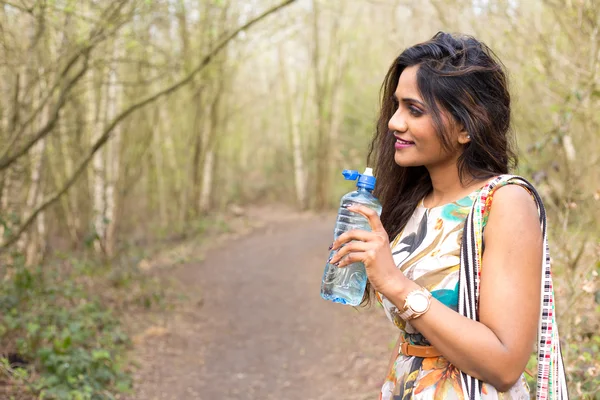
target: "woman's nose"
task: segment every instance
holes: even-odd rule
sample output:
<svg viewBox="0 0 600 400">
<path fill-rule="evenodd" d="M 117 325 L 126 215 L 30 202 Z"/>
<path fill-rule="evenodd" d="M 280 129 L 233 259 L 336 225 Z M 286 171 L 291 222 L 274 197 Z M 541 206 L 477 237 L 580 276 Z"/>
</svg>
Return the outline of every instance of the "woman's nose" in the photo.
<svg viewBox="0 0 600 400">
<path fill-rule="evenodd" d="M 408 128 L 406 121 L 401 114 L 400 110 L 397 110 L 392 116 L 389 121 L 388 123 L 388 127 L 390 131 L 392 131 L 405 132 Z"/>
</svg>

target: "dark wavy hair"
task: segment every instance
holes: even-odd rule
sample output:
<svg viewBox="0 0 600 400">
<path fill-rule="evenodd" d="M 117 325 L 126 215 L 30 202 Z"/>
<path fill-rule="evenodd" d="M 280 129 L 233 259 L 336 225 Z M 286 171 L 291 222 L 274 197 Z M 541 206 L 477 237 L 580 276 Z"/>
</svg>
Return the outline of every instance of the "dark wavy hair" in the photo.
<svg viewBox="0 0 600 400">
<path fill-rule="evenodd" d="M 367 163 L 373 166 L 378 183 L 374 193 L 379 199 L 383 207 L 381 220 L 391 240 L 401 232 L 420 200 L 432 190 L 431 179 L 425 167 L 401 167 L 395 163 L 394 135 L 388 130 L 388 124 L 398 105 L 393 97 L 401 74 L 406 67 L 419 66 L 417 77 L 418 89 L 431 114 L 437 134 L 444 148 L 451 149 L 451 144 L 448 130 L 441 115 L 449 117 L 450 123 L 461 127 L 471 136 L 457 162 L 461 181 L 487 178 L 506 173 L 517 164 L 516 155 L 512 148 L 510 97 L 507 78 L 503 64 L 485 44 L 470 36 L 439 32 L 429 40 L 405 49 L 393 63 L 385 77 L 381 89 L 381 106 L 376 131 L 370 146 Z M 369 287 L 362 304 L 368 304 L 371 296 Z"/>
</svg>

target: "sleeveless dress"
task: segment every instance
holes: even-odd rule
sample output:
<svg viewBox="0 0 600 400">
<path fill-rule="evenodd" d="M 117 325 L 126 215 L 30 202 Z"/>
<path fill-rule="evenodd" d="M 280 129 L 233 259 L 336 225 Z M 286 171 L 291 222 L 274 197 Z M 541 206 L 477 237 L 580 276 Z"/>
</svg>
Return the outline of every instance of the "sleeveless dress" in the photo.
<svg viewBox="0 0 600 400">
<path fill-rule="evenodd" d="M 407 277 L 429 290 L 434 298 L 457 312 L 458 300 L 461 240 L 465 221 L 473 203 L 479 194 L 479 190 L 455 202 L 428 209 L 420 202 L 403 230 L 391 243 L 392 252 L 395 263 Z M 426 358 L 407 356 L 399 353 L 387 375 L 380 394 L 380 400 L 402 400 L 463 399 L 460 371 L 446 360 L 443 356 Z M 378 292 L 376 296 L 383 307 L 387 316 L 400 331 L 407 343 L 415 345 L 430 345 L 426 338 L 413 328 L 410 323 L 401 319 L 397 307 Z M 530 399 L 529 388 L 523 375 L 508 392 L 500 393 L 491 385 L 484 383 L 481 392 L 483 400 L 500 399 Z"/>
</svg>

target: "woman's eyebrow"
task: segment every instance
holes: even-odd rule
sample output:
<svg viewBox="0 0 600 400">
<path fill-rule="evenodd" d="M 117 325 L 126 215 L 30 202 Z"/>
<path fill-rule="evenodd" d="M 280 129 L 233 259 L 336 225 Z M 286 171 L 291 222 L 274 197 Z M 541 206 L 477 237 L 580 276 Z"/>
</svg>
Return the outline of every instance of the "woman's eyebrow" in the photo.
<svg viewBox="0 0 600 400">
<path fill-rule="evenodd" d="M 402 101 L 406 103 L 410 102 L 422 105 L 424 108 L 425 106 L 425 104 L 423 102 L 413 98 L 402 98 Z"/>
<path fill-rule="evenodd" d="M 424 103 L 422 101 L 412 98 L 407 97 L 403 97 L 401 102 L 410 103 L 410 102 L 422 105 L 424 107 L 426 107 Z M 395 92 L 393 95 L 393 96 L 396 101 L 398 101 L 398 98 Z"/>
</svg>

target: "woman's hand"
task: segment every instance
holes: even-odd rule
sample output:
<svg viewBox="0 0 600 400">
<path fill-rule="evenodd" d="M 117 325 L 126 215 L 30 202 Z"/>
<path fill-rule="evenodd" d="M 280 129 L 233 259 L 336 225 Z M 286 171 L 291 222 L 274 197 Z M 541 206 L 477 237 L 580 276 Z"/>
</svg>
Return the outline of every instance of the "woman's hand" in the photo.
<svg viewBox="0 0 600 400">
<path fill-rule="evenodd" d="M 357 229 L 346 232 L 339 236 L 332 245 L 332 250 L 338 250 L 329 262 L 341 268 L 356 262 L 364 263 L 369 281 L 375 290 L 386 296 L 390 293 L 400 291 L 407 286 L 408 279 L 396 266 L 393 260 L 388 235 L 384 228 L 378 215 L 375 211 L 365 206 L 355 204 L 347 207 L 349 211 L 358 213 L 366 217 L 372 230 L 371 232 Z"/>
</svg>

